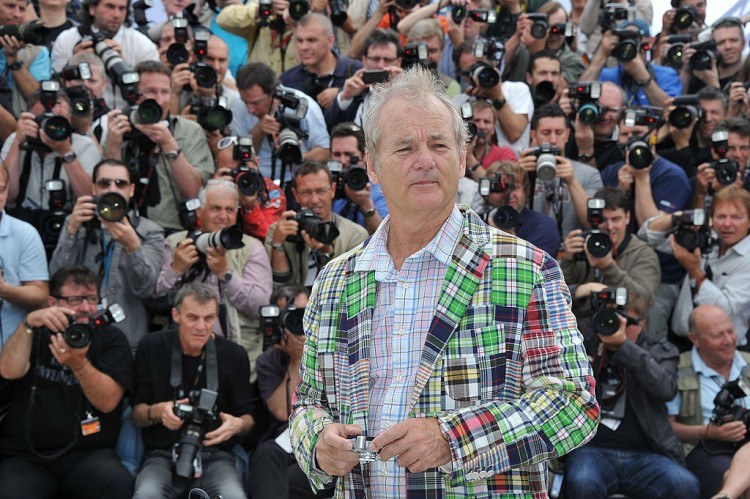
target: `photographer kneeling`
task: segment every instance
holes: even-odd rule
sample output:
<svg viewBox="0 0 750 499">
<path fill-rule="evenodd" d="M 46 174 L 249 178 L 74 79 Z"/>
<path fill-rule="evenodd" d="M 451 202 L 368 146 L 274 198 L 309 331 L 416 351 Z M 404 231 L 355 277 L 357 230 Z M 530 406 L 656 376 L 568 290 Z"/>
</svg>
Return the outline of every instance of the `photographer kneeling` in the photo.
<svg viewBox="0 0 750 499">
<path fill-rule="evenodd" d="M 249 382 L 250 370 L 247 356 L 240 346 L 212 333 L 212 327 L 219 314 L 219 303 L 217 294 L 207 285 L 195 282 L 184 285 L 176 295 L 172 317 L 177 324 L 176 328 L 146 336 L 139 345 L 136 358 L 133 420 L 143 428 L 143 438 L 147 451 L 143 466 L 136 480 L 135 499 L 152 498 L 159 499 L 183 497 L 190 487 L 201 487 L 212 497 L 219 494 L 225 499 L 245 498 L 241 478 L 234 466 L 235 457 L 232 451 L 239 435 L 246 433 L 253 427 L 253 399 Z"/>
<path fill-rule="evenodd" d="M 97 313 L 97 277 L 84 267 L 69 267 L 58 271 L 51 279 L 48 307 L 30 313 L 7 341 L 0 355 L 0 377 L 10 381 L 11 402 L 0 431 L 0 498 L 28 497 L 50 499 L 60 495 L 84 498 L 130 498 L 133 490 L 132 476 L 121 463 L 114 450 L 121 424 L 121 400 L 126 390 L 130 390 L 133 380 L 131 352 L 125 334 L 111 325 L 111 315 Z"/>
</svg>

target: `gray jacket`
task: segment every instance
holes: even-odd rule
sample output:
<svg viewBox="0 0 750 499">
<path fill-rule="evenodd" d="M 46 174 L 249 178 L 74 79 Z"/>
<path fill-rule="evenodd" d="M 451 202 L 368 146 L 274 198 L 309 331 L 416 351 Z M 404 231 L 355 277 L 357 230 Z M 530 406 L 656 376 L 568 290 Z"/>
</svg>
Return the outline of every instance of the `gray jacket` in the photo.
<svg viewBox="0 0 750 499">
<path fill-rule="evenodd" d="M 164 239 L 164 230 L 153 221 L 137 216 L 131 211 L 130 220 L 141 240 L 141 247 L 131 254 L 125 253 L 123 245 L 114 242 L 107 286 L 100 289 L 100 299 L 109 305 L 116 303 L 122 306 L 127 316 L 125 320 L 116 326 L 127 336 L 131 348 L 135 349 L 139 341 L 149 330 L 148 314 L 145 303 L 153 294 L 163 257 Z M 94 237 L 89 241 L 85 240 L 87 230 L 84 226 L 74 234 L 68 234 L 67 229 L 69 217 L 67 218 L 50 263 L 50 274 L 60 269 L 76 265 L 84 265 L 100 276 L 104 260 L 102 234 L 102 228 L 92 229 Z"/>
</svg>

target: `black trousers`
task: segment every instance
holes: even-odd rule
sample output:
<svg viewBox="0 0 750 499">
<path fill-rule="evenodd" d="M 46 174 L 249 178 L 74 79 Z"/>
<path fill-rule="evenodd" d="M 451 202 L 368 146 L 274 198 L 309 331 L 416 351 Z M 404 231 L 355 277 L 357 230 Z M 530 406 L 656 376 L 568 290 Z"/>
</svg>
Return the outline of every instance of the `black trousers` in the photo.
<svg viewBox="0 0 750 499">
<path fill-rule="evenodd" d="M 700 483 L 702 498 L 709 498 L 716 494 L 721 487 L 724 473 L 728 470 L 736 448 L 733 444 L 726 442 L 709 441 L 704 444 L 701 441 L 690 453 L 686 459 L 687 467 L 698 479 Z"/>
<path fill-rule="evenodd" d="M 54 499 L 58 497 L 66 497 L 78 499 L 97 499 L 105 497 L 109 499 L 131 499 L 133 492 L 134 480 L 112 449 L 89 450 L 91 451 L 76 450 L 69 452 L 57 459 L 48 461 L 31 457 L 5 456 L 0 462 L 0 499 L 25 497 L 39 499 Z"/>
<path fill-rule="evenodd" d="M 249 483 L 251 499 L 314 499 L 322 496 L 316 496 L 313 492 L 306 476 L 297 463 L 293 454 L 289 454 L 272 440 L 268 440 L 258 446 L 252 456 L 250 464 Z"/>
</svg>

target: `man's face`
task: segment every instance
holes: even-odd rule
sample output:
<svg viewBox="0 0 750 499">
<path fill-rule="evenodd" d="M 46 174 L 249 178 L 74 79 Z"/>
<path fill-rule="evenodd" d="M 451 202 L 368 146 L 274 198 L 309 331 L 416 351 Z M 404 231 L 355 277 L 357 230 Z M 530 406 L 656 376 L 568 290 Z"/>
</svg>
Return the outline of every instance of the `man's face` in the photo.
<svg viewBox="0 0 750 499">
<path fill-rule="evenodd" d="M 484 108 L 474 112 L 474 116 L 471 121 L 477 126 L 477 132 L 484 132 L 484 139 L 477 139 L 486 143 L 492 143 L 495 130 L 495 114 L 493 110 L 488 108 Z"/>
<path fill-rule="evenodd" d="M 417 213 L 430 213 L 439 214 L 450 211 L 455 202 L 459 180 L 465 172 L 466 148 L 457 149 L 457 141 L 454 133 L 452 116 L 448 109 L 435 97 L 429 97 L 433 105 L 427 110 L 413 106 L 404 98 L 393 99 L 384 106 L 381 112 L 379 125 L 382 131 L 378 144 L 376 144 L 379 164 L 375 165 L 373 158 L 367 153 L 368 172 L 371 182 L 381 184 L 391 214 L 396 216 L 413 215 Z"/>
<path fill-rule="evenodd" d="M 692 5 L 696 10 L 697 14 L 695 20 L 698 25 L 702 27 L 705 22 L 707 4 L 705 0 L 683 0 L 681 5 Z"/>
<path fill-rule="evenodd" d="M 714 228 L 722 244 L 725 248 L 730 247 L 737 243 L 747 236 L 750 231 L 750 218 L 745 208 L 733 202 L 723 202 L 716 206 L 712 219 Z"/>
<path fill-rule="evenodd" d="M 99 0 L 98 4 L 89 6 L 89 13 L 94 20 L 94 24 L 98 29 L 107 31 L 113 34 L 117 32 L 126 19 L 127 13 L 127 0 Z"/>
<path fill-rule="evenodd" d="M 7 202 L 9 185 L 8 184 L 8 178 L 4 173 L 0 173 L 0 211 L 3 210 Z"/>
<path fill-rule="evenodd" d="M 531 130 L 532 145 L 537 146 L 547 143 L 558 147 L 561 151 L 565 151 L 565 146 L 568 140 L 570 132 L 567 126 L 565 117 L 548 117 L 539 119 L 536 130 Z"/>
<path fill-rule="evenodd" d="M 726 114 L 722 102 L 718 100 L 700 100 L 700 105 L 704 111 L 704 116 L 699 124 L 699 131 L 705 139 L 709 139 L 717 124 L 724 119 Z"/>
<path fill-rule="evenodd" d="M 19 25 L 23 22 L 28 2 L 25 0 L 0 0 L 0 24 L 5 25 Z"/>
<path fill-rule="evenodd" d="M 68 308 L 74 311 L 75 322 L 80 323 L 88 323 L 90 318 L 97 310 L 97 305 L 99 301 L 97 287 L 94 285 L 85 285 L 77 284 L 71 280 L 62 285 L 58 296 L 54 297 L 50 296 L 48 299 L 49 306 L 55 306 Z"/>
<path fill-rule="evenodd" d="M 394 44 L 390 43 L 388 44 L 371 46 L 368 50 L 367 55 L 362 57 L 362 63 L 366 70 L 381 70 L 386 67 L 391 66 L 400 66 L 401 62 L 397 55 L 397 48 Z"/>
<path fill-rule="evenodd" d="M 627 232 L 627 228 L 630 220 L 630 214 L 621 208 L 613 209 L 609 209 L 605 208 L 603 211 L 603 222 L 598 227 L 599 229 L 608 233 L 615 247 L 619 246 L 624 239 Z"/>
<path fill-rule="evenodd" d="M 299 203 L 302 208 L 307 208 L 313 211 L 325 221 L 330 220 L 333 200 L 336 192 L 335 185 L 329 181 L 328 174 L 322 170 L 317 172 L 296 177 L 296 185 L 293 189 L 294 194 Z"/>
<path fill-rule="evenodd" d="M 607 138 L 611 137 L 620 118 L 622 110 L 622 93 L 618 88 L 612 85 L 603 84 L 601 91 L 601 96 L 599 100 L 600 104 L 605 107 L 604 112 L 601 117 L 601 121 L 595 124 L 594 128 L 596 136 L 602 138 Z"/>
<path fill-rule="evenodd" d="M 239 91 L 241 98 L 245 104 L 249 113 L 259 118 L 270 112 L 273 99 L 271 95 L 265 93 L 259 85 L 254 85 L 248 89 Z"/>
<path fill-rule="evenodd" d="M 631 138 L 636 137 L 642 137 L 650 132 L 649 126 L 643 125 L 636 125 L 632 127 L 627 127 L 624 121 L 620 121 L 620 131 L 618 139 L 618 144 L 626 144 Z"/>
<path fill-rule="evenodd" d="M 222 83 L 229 65 L 229 53 L 228 48 L 225 42 L 216 36 L 210 36 L 208 43 L 207 51 L 203 61 L 214 69 L 217 75 L 217 79 L 218 85 Z"/>
<path fill-rule="evenodd" d="M 161 73 L 142 73 L 140 76 L 139 89 L 140 97 L 138 102 L 141 103 L 147 99 L 155 99 L 163 111 L 162 116 L 162 120 L 166 119 L 168 114 L 171 96 L 171 81 L 169 76 Z"/>
<path fill-rule="evenodd" d="M 741 60 L 744 43 L 744 39 L 743 34 L 739 27 L 735 26 L 727 26 L 713 30 L 713 38 L 716 42 L 718 52 L 721 56 L 721 65 L 726 66 L 730 66 L 737 63 Z"/>
<path fill-rule="evenodd" d="M 164 0 L 163 3 L 167 14 L 170 15 L 181 12 L 193 2 L 190 0 Z"/>
<path fill-rule="evenodd" d="M 200 214 L 201 226 L 205 232 L 212 232 L 226 228 L 235 225 L 237 217 L 237 201 L 234 195 L 228 189 L 222 188 L 214 188 L 208 191 L 205 200 L 205 204 L 200 209 Z M 231 183 L 231 179 L 226 181 Z"/>
<path fill-rule="evenodd" d="M 442 56 L 442 51 L 441 40 L 436 36 L 431 38 L 422 40 L 418 40 L 408 41 L 411 43 L 423 42 L 427 44 L 428 53 L 427 62 L 433 63 L 437 66 L 439 63 Z"/>
<path fill-rule="evenodd" d="M 96 65 L 90 64 L 91 79 L 85 80 L 79 80 L 77 79 L 65 81 L 65 87 L 85 86 L 94 97 L 98 99 L 101 98 L 106 87 L 107 83 L 107 79 L 102 73 L 102 69 Z"/>
<path fill-rule="evenodd" d="M 565 41 L 564 33 L 556 34 L 549 33 L 547 38 L 546 47 L 548 50 L 557 51 L 562 47 Z M 567 15 L 563 9 L 558 9 L 557 11 L 549 15 L 548 18 L 550 26 L 556 24 L 562 24 L 567 22 Z"/>
<path fill-rule="evenodd" d="M 307 67 L 313 67 L 319 64 L 330 54 L 333 47 L 333 36 L 327 35 L 324 28 L 316 22 L 312 22 L 305 26 L 298 25 L 295 29 L 294 36 L 298 57 L 303 65 Z"/>
<path fill-rule="evenodd" d="M 331 156 L 333 160 L 341 162 L 345 169 L 350 166 L 352 157 L 357 157 L 361 161 L 364 157 L 364 152 L 359 150 L 356 137 L 350 136 L 343 137 L 335 137 L 331 139 Z"/>
<path fill-rule="evenodd" d="M 737 340 L 733 322 L 727 313 L 717 307 L 700 307 L 700 311 L 696 321 L 695 327 L 697 331 L 690 334 L 690 338 L 698 350 L 702 359 L 712 366 L 731 364 L 736 350 Z"/>
<path fill-rule="evenodd" d="M 180 340 L 183 350 L 191 353 L 200 352 L 212 336 L 212 328 L 213 324 L 217 318 L 217 312 L 218 306 L 215 300 L 209 300 L 204 303 L 200 303 L 194 296 L 186 296 L 181 303 L 179 308 L 172 308 L 172 316 L 174 320 L 178 325 L 178 329 Z"/>
<path fill-rule="evenodd" d="M 557 87 L 561 71 L 560 61 L 543 57 L 535 60 L 533 70 L 530 76 L 527 72 L 527 83 L 533 87 L 544 81 L 551 82 Z"/>
<path fill-rule="evenodd" d="M 479 36 L 483 23 L 475 22 L 470 16 L 466 16 L 464 23 L 464 27 L 463 30 L 464 40 L 472 42 Z M 480 10 L 481 6 L 477 3 L 473 1 L 469 1 L 467 7 L 468 10 Z"/>
<path fill-rule="evenodd" d="M 493 206 L 499 206 L 506 205 L 513 207 L 519 214 L 527 204 L 527 193 L 524 186 L 524 177 L 518 177 L 514 179 L 514 188 L 509 194 L 507 203 L 505 203 L 505 193 L 490 193 L 487 198 L 488 202 Z"/>
<path fill-rule="evenodd" d="M 747 168 L 750 157 L 750 136 L 745 137 L 730 131 L 728 141 L 728 147 L 727 158 L 737 161 L 741 168 Z"/>
<path fill-rule="evenodd" d="M 97 176 L 94 180 L 94 192 L 96 196 L 111 192 L 117 193 L 121 195 L 128 201 L 134 196 L 135 184 L 131 184 L 128 173 L 127 168 L 121 166 L 109 165 L 102 165 L 97 171 Z"/>
</svg>

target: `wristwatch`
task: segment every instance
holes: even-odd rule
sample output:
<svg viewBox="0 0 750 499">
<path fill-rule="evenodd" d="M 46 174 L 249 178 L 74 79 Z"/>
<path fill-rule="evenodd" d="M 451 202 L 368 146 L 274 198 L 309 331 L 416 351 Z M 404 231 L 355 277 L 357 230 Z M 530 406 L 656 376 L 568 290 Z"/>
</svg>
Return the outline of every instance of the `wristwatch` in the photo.
<svg viewBox="0 0 750 499">
<path fill-rule="evenodd" d="M 363 216 L 366 218 L 369 218 L 374 216 L 376 212 L 376 210 L 374 207 L 373 209 L 366 211 L 363 212 Z"/>
<path fill-rule="evenodd" d="M 34 329 L 28 322 L 28 318 L 27 318 L 23 320 L 23 325 L 27 334 L 33 334 L 34 330 Z"/>
<path fill-rule="evenodd" d="M 165 156 L 168 161 L 172 162 L 176 160 L 179 156 L 182 153 L 181 148 L 179 148 L 173 151 L 165 151 Z"/>
<path fill-rule="evenodd" d="M 233 276 L 233 275 L 231 271 L 227 271 L 223 276 L 222 278 L 222 282 L 225 284 L 228 284 L 231 280 Z"/>
<path fill-rule="evenodd" d="M 77 154 L 73 151 L 72 151 L 65 154 L 61 157 L 62 162 L 66 164 L 68 164 L 72 162 L 77 158 Z"/>
<path fill-rule="evenodd" d="M 273 249 L 274 250 L 280 253 L 284 253 L 285 252 L 285 248 L 284 244 L 278 243 L 272 243 L 271 245 Z"/>
<path fill-rule="evenodd" d="M 493 107 L 497 110 L 499 110 L 503 108 L 506 104 L 507 103 L 506 99 L 502 98 L 500 99 L 493 99 L 492 102 Z"/>
<path fill-rule="evenodd" d="M 578 160 L 581 162 L 586 163 L 588 163 L 594 157 L 593 155 L 585 154 L 579 154 Z"/>
<path fill-rule="evenodd" d="M 10 70 L 13 71 L 17 71 L 23 68 L 24 62 L 21 60 L 17 60 L 15 61 L 9 65 Z"/>
</svg>

